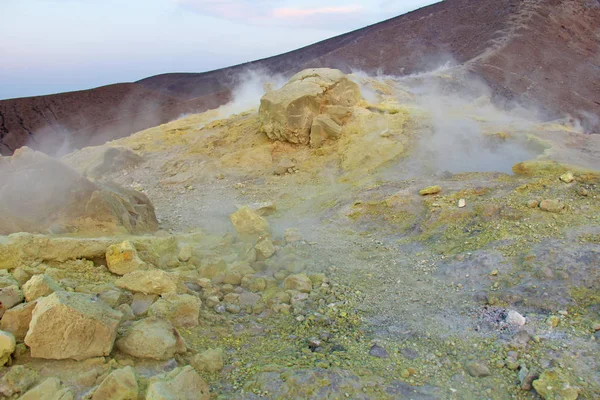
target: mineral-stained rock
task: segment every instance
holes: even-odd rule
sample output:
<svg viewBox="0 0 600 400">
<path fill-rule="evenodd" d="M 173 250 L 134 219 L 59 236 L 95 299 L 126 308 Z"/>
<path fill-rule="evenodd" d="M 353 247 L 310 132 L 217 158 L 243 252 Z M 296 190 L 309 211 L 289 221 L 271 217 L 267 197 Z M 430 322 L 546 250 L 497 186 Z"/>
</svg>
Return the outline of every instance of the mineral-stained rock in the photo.
<svg viewBox="0 0 600 400">
<path fill-rule="evenodd" d="M 579 395 L 580 389 L 576 387 L 571 386 L 567 378 L 563 376 L 560 372 L 552 370 L 547 370 L 542 373 L 538 379 L 533 381 L 533 386 L 539 395 L 545 400 L 576 400 Z"/>
<path fill-rule="evenodd" d="M 178 368 L 164 375 L 151 379 L 146 396 L 146 400 L 210 400 L 209 386 L 190 365 L 182 368 Z"/>
<path fill-rule="evenodd" d="M 48 378 L 43 381 L 20 397 L 19 400 L 73 400 L 74 396 L 70 388 L 64 387 L 59 379 L 54 377 L 52 378 Z"/>
<path fill-rule="evenodd" d="M 441 188 L 440 186 L 430 186 L 428 187 L 423 189 L 418 193 L 423 196 L 436 194 L 440 193 L 442 189 Z"/>
<path fill-rule="evenodd" d="M 145 195 L 114 185 L 102 185 L 92 182 L 61 162 L 42 153 L 23 147 L 15 152 L 0 170 L 0 234 L 8 234 L 18 232 L 96 232 L 100 231 L 137 233 L 155 231 L 158 226 L 152 205 Z"/>
<path fill-rule="evenodd" d="M 24 340 L 26 345 L 30 347 L 32 357 L 50 359 L 69 359 L 82 360 L 93 357 L 108 356 L 112 350 L 121 316 L 120 312 L 114 310 L 96 297 L 85 294 L 60 291 L 39 300 L 33 312 L 28 332 Z"/>
<path fill-rule="evenodd" d="M 257 253 L 262 259 L 267 259 L 271 257 L 275 252 L 275 248 L 272 241 L 268 236 L 265 236 L 260 238 L 257 242 L 255 246 Z"/>
<path fill-rule="evenodd" d="M 18 394 L 23 393 L 33 385 L 37 380 L 39 376 L 37 372 L 23 365 L 17 365 L 10 368 L 0 379 L 0 395 L 8 397 Z"/>
<path fill-rule="evenodd" d="M 137 400 L 139 390 L 134 369 L 131 367 L 127 367 L 115 370 L 108 375 L 95 391 L 91 399 L 92 400 Z"/>
<path fill-rule="evenodd" d="M 312 124 L 311 128 L 310 139 L 310 146 L 314 148 L 322 147 L 321 146 L 325 140 L 332 139 L 336 139 L 340 137 L 342 133 L 342 126 L 341 126 L 329 116 L 324 114 L 322 114 L 315 117 Z"/>
<path fill-rule="evenodd" d="M 123 289 L 129 290 L 133 292 L 138 292 L 148 294 L 154 294 L 175 293 L 177 290 L 177 281 L 175 277 L 165 271 L 159 270 L 149 270 L 147 271 L 136 271 L 126 274 L 115 282 L 116 286 Z"/>
<path fill-rule="evenodd" d="M 5 365 L 9 361 L 10 357 L 15 350 L 16 346 L 16 341 L 14 336 L 11 332 L 0 331 L 0 366 Z"/>
<path fill-rule="evenodd" d="M 541 209 L 548 212 L 557 213 L 561 212 L 565 207 L 564 203 L 554 199 L 555 200 L 543 200 L 539 205 L 540 209 Z"/>
<path fill-rule="evenodd" d="M 179 253 L 178 254 L 178 260 L 182 262 L 188 262 L 193 256 L 193 249 L 190 245 L 186 245 L 181 248 Z"/>
<path fill-rule="evenodd" d="M 267 220 L 262 217 L 248 207 L 244 206 L 230 216 L 231 221 L 238 233 L 242 235 L 267 235 L 270 231 L 270 226 Z"/>
<path fill-rule="evenodd" d="M 183 339 L 169 321 L 163 320 L 155 317 L 151 317 L 136 322 L 130 326 L 123 337 L 117 341 L 117 346 L 120 351 L 137 358 L 145 358 L 159 360 L 167 360 L 171 358 L 176 354 L 185 352 L 187 347 Z"/>
<path fill-rule="evenodd" d="M 223 359 L 223 350 L 219 348 L 215 349 L 210 349 L 200 354 L 194 356 L 190 363 L 197 371 L 211 372 L 211 373 L 220 371 L 223 367 L 224 364 Z"/>
<path fill-rule="evenodd" d="M 169 320 L 175 327 L 193 327 L 198 325 L 200 308 L 202 303 L 199 298 L 188 294 L 179 295 L 172 293 L 166 293 L 149 308 L 149 315 Z"/>
<path fill-rule="evenodd" d="M 293 143 L 308 144 L 311 139 L 311 128 L 315 119 L 326 105 L 337 105 L 345 107 L 351 107 L 358 103 L 361 97 L 358 85 L 351 81 L 339 70 L 323 68 L 304 70 L 292 77 L 288 83 L 279 90 L 268 92 L 261 100 L 259 112 L 261 129 L 269 138 Z"/>
<path fill-rule="evenodd" d="M 11 286 L 15 286 L 19 287 L 19 282 L 12 274 L 5 270 L 0 270 L 0 288 L 3 288 Z"/>
<path fill-rule="evenodd" d="M 565 183 L 570 183 L 574 181 L 574 176 L 572 172 L 566 172 L 566 173 L 560 176 L 560 180 Z"/>
<path fill-rule="evenodd" d="M 465 367 L 467 371 L 471 376 L 476 377 L 485 377 L 491 375 L 491 373 L 488 367 L 484 362 L 478 361 L 472 361 L 465 364 Z"/>
<path fill-rule="evenodd" d="M 306 274 L 298 274 L 294 275 L 290 275 L 284 279 L 284 288 L 287 290 L 296 290 L 305 293 L 309 293 L 312 289 L 312 282 Z"/>
<path fill-rule="evenodd" d="M 11 285 L 0 289 L 0 319 L 6 311 L 23 301 L 24 296 L 22 291 L 15 285 Z"/>
<path fill-rule="evenodd" d="M 117 245 L 112 245 L 108 247 L 106 254 L 107 268 L 113 273 L 119 275 L 124 275 L 131 272 L 139 270 L 146 269 L 147 267 L 146 263 L 139 258 L 135 246 L 129 241 L 125 241 Z"/>
<path fill-rule="evenodd" d="M 23 341 L 29 328 L 30 323 L 33 311 L 37 303 L 35 302 L 24 303 L 10 309 L 5 313 L 0 321 L 0 329 L 12 333 L 18 341 Z"/>
<path fill-rule="evenodd" d="M 62 287 L 57 283 L 50 277 L 44 274 L 41 274 L 32 276 L 23 286 L 23 290 L 26 301 L 30 302 L 35 300 L 41 297 L 47 296 L 57 291 L 63 291 Z"/>
</svg>

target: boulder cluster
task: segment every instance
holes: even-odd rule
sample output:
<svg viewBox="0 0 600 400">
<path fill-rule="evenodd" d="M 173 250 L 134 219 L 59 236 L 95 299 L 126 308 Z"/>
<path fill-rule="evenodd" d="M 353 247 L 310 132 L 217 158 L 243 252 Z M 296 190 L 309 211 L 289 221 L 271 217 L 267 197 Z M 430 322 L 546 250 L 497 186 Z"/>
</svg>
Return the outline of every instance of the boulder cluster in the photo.
<svg viewBox="0 0 600 400">
<path fill-rule="evenodd" d="M 182 332 L 199 326 L 208 315 L 230 316 L 283 314 L 312 315 L 310 305 L 322 305 L 336 300 L 330 296 L 328 279 L 322 274 L 307 274 L 307 263 L 294 254 L 294 245 L 303 240 L 298 231 L 289 228 L 282 239 L 272 239 L 269 221 L 250 208 L 242 207 L 230 217 L 238 234 L 215 237 L 196 232 L 180 236 L 161 236 L 133 237 L 129 240 L 100 239 L 48 236 L 19 233 L 0 240 L 0 249 L 7 257 L 0 271 L 0 364 L 9 366 L 23 357 L 50 360 L 72 360 L 81 361 L 115 357 L 126 362 L 114 364 L 93 381 L 87 398 L 152 399 L 206 399 L 210 398 L 208 385 L 198 373 L 216 373 L 224 367 L 225 354 L 219 347 L 199 352 L 188 345 Z M 9 368 L 0 381 L 0 394 L 10 395 L 21 394 L 23 399 L 71 399 L 77 395 L 57 378 L 41 379 L 35 370 L 19 365 Z M 175 359 L 179 367 L 151 378 L 140 387 L 135 365 L 138 360 L 166 362 Z"/>
</svg>

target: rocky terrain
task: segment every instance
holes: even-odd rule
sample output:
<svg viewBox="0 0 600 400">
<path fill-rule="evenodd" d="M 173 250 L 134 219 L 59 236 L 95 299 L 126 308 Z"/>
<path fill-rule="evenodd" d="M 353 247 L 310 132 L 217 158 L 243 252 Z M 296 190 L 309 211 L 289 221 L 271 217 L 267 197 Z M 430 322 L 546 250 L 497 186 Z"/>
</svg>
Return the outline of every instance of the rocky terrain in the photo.
<svg viewBox="0 0 600 400">
<path fill-rule="evenodd" d="M 333 69 L 309 69 L 296 74 L 281 88 L 270 87 L 251 109 L 230 116 L 227 108 L 191 115 L 100 146 L 85 148 L 55 160 L 27 148 L 0 159 L 0 177 L 11 184 L 0 189 L 0 302 L 0 397 L 16 399 L 348 399 L 594 399 L 600 397 L 600 218 L 600 136 L 586 134 L 569 120 L 539 121 L 524 107 L 508 112 L 494 105 L 486 83 L 459 66 L 402 78 L 347 75 Z"/>
<path fill-rule="evenodd" d="M 510 108 L 519 105 L 535 106 L 535 111 L 541 119 L 548 120 L 569 115 L 588 132 L 600 133 L 599 116 L 600 109 L 600 2 L 595 0 L 446 0 L 425 8 L 285 54 L 232 67 L 204 73 L 172 73 L 146 78 L 135 83 L 114 85 L 90 90 L 55 95 L 0 101 L 0 153 L 7 155 L 24 145 L 53 154 L 63 154 L 74 149 L 99 144 L 175 119 L 182 114 L 204 111 L 230 101 L 230 91 L 240 83 L 247 71 L 261 71 L 268 74 L 281 74 L 288 77 L 305 68 L 320 67 L 336 67 L 345 72 L 362 71 L 374 75 L 379 74 L 401 76 L 434 69 L 446 63 L 459 65 L 483 79 L 493 94 L 492 99 L 499 105 Z"/>
</svg>

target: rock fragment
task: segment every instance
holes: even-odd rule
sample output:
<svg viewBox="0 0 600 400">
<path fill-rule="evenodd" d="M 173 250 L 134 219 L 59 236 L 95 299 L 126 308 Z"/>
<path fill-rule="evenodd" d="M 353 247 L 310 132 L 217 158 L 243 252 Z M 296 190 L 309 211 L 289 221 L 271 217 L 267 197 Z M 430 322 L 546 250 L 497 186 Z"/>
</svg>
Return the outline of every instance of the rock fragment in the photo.
<svg viewBox="0 0 600 400">
<path fill-rule="evenodd" d="M 12 333 L 18 341 L 23 341 L 28 331 L 32 316 L 33 311 L 37 303 L 35 302 L 24 303 L 12 308 L 6 312 L 0 321 L 0 329 Z"/>
<path fill-rule="evenodd" d="M 462 208 L 466 207 L 466 200 L 464 199 L 459 199 L 458 204 L 458 208 Z"/>
<path fill-rule="evenodd" d="M 521 315 L 521 314 L 514 310 L 510 310 L 508 311 L 507 320 L 506 318 L 507 323 L 514 326 L 518 326 L 520 327 L 525 325 L 526 323 L 526 318 Z"/>
<path fill-rule="evenodd" d="M 182 368 L 178 368 L 164 375 L 151 379 L 146 396 L 146 400 L 210 400 L 209 386 L 190 365 Z"/>
<path fill-rule="evenodd" d="M 223 350 L 219 348 L 215 349 L 210 349 L 200 354 L 195 355 L 190 363 L 197 371 L 209 372 L 212 373 L 220 371 L 224 367 L 223 356 Z"/>
<path fill-rule="evenodd" d="M 123 276 L 115 282 L 115 285 L 120 288 L 135 292 L 147 294 L 156 294 L 173 293 L 177 292 L 177 282 L 175 277 L 165 271 L 159 270 L 148 270 L 146 271 L 134 271 Z"/>
<path fill-rule="evenodd" d="M 572 172 L 567 172 L 562 175 L 561 175 L 559 179 L 563 182 L 566 183 L 570 183 L 574 181 L 574 176 Z"/>
<path fill-rule="evenodd" d="M 64 387 L 59 379 L 54 377 L 52 378 L 48 378 L 43 381 L 20 397 L 19 400 L 74 400 L 74 395 L 70 388 Z"/>
<path fill-rule="evenodd" d="M 0 379 L 0 396 L 10 397 L 14 395 L 23 393 L 33 386 L 39 377 L 39 374 L 35 371 L 23 365 L 17 365 L 10 368 Z"/>
<path fill-rule="evenodd" d="M 261 238 L 260 237 L 255 246 L 256 251 L 258 256 L 262 259 L 268 259 L 275 254 L 275 248 L 269 236 L 265 236 Z"/>
<path fill-rule="evenodd" d="M 132 367 L 125 367 L 125 368 L 114 370 L 106 377 L 94 392 L 92 396 L 91 400 L 137 400 L 139 389 L 135 373 Z"/>
<path fill-rule="evenodd" d="M 107 266 L 110 272 L 118 275 L 122 275 L 139 270 L 147 269 L 146 263 L 139 258 L 136 248 L 130 241 L 125 241 L 117 245 L 112 245 L 107 248 L 106 255 Z"/>
<path fill-rule="evenodd" d="M 4 331 L 0 331 L 0 366 L 4 365 L 9 361 L 12 354 L 16 348 L 16 340 L 13 334 L 9 332 Z"/>
<path fill-rule="evenodd" d="M 560 202 L 559 200 L 553 199 L 548 199 L 540 202 L 539 207 L 544 211 L 555 213 L 560 213 L 565 207 L 564 203 Z"/>
<path fill-rule="evenodd" d="M 23 291 L 26 301 L 29 302 L 33 301 L 41 297 L 50 295 L 55 292 L 63 290 L 61 286 L 57 283 L 50 277 L 44 274 L 39 274 L 31 277 L 23 286 Z"/>
<path fill-rule="evenodd" d="M 199 315 L 202 302 L 199 298 L 188 294 L 179 295 L 172 293 L 163 294 L 160 299 L 150 306 L 149 315 L 168 320 L 176 327 L 184 327 L 189 328 L 199 325 Z"/>
<path fill-rule="evenodd" d="M 429 186 L 419 191 L 419 194 L 423 196 L 432 195 L 440 193 L 442 189 L 441 188 L 440 186 Z"/>
<path fill-rule="evenodd" d="M 488 367 L 484 362 L 480 361 L 472 361 L 465 364 L 465 368 L 470 375 L 474 377 L 486 377 L 491 375 L 491 373 Z"/>
<path fill-rule="evenodd" d="M 389 356 L 387 352 L 384 348 L 376 344 L 371 347 L 369 351 L 369 355 L 379 358 L 388 358 L 388 356 Z"/>
<path fill-rule="evenodd" d="M 309 277 L 305 274 L 297 274 L 293 275 L 290 275 L 284 279 L 284 289 L 289 290 L 294 290 L 305 293 L 309 293 L 312 289 L 312 282 Z"/>
<path fill-rule="evenodd" d="M 568 380 L 559 371 L 551 370 L 547 370 L 542 373 L 538 379 L 533 381 L 533 386 L 538 394 L 545 400 L 576 400 L 580 394 L 580 389 L 571 385 Z"/>
<path fill-rule="evenodd" d="M 61 290 L 39 300 L 33 312 L 28 332 L 24 340 L 26 345 L 30 347 L 32 357 L 50 359 L 69 359 L 82 360 L 93 357 L 108 356 L 112 350 L 116 335 L 118 325 L 122 316 L 120 312 L 114 310 L 96 297 L 80 293 L 69 293 Z"/>
<path fill-rule="evenodd" d="M 133 323 L 127 330 L 124 336 L 120 339 L 116 343 L 119 350 L 134 357 L 158 360 L 168 360 L 178 353 L 182 353 L 186 351 L 187 347 L 183 339 L 178 332 L 169 321 L 163 320 L 155 317 L 151 317 Z"/>
<path fill-rule="evenodd" d="M 230 216 L 231 221 L 238 233 L 242 235 L 267 235 L 270 231 L 270 226 L 266 219 L 265 219 L 246 206 L 244 206 Z"/>
<path fill-rule="evenodd" d="M 6 311 L 10 309 L 16 305 L 22 302 L 24 298 L 23 292 L 15 285 L 11 285 L 0 289 L 0 318 L 2 318 Z"/>
</svg>

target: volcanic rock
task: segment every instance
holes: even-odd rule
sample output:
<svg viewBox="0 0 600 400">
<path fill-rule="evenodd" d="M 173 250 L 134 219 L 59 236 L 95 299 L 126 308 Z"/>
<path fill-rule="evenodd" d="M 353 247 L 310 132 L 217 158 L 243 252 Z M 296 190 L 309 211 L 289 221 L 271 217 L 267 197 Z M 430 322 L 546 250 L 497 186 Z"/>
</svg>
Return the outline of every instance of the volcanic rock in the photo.
<svg viewBox="0 0 600 400">
<path fill-rule="evenodd" d="M 137 358 L 145 358 L 157 360 L 167 360 L 171 358 L 176 354 L 185 352 L 187 347 L 183 339 L 169 321 L 151 317 L 136 322 L 130 326 L 123 337 L 117 341 L 117 346 L 120 351 Z"/>
<path fill-rule="evenodd" d="M 177 290 L 177 282 L 174 276 L 162 270 L 150 270 L 146 271 L 136 271 L 126 274 L 115 282 L 116 286 L 123 289 L 129 290 L 133 292 L 138 292 L 146 294 L 154 294 L 175 293 Z"/>
<path fill-rule="evenodd" d="M 172 293 L 162 294 L 160 299 L 150 306 L 149 315 L 154 316 L 168 320 L 176 327 L 193 327 L 199 325 L 199 313 L 202 302 L 199 298 L 188 294 L 179 295 Z"/>
<path fill-rule="evenodd" d="M 5 365 L 9 361 L 11 354 L 15 351 L 16 345 L 16 341 L 14 336 L 10 332 L 0 331 L 0 366 Z"/>
<path fill-rule="evenodd" d="M 22 291 L 15 284 L 10 286 L 1 288 L 0 291 L 0 319 L 4 315 L 6 311 L 23 301 L 24 296 Z"/>
<path fill-rule="evenodd" d="M 44 274 L 39 274 L 31 277 L 23 286 L 23 290 L 26 301 L 29 302 L 33 301 L 41 297 L 47 296 L 57 291 L 63 291 L 62 287 L 57 283 L 50 277 Z"/>
<path fill-rule="evenodd" d="M 118 245 L 113 245 L 109 246 L 106 252 L 106 258 L 108 269 L 113 273 L 119 275 L 124 275 L 131 272 L 147 268 L 146 263 L 139 258 L 135 246 L 129 241 L 125 241 Z"/>
<path fill-rule="evenodd" d="M 190 365 L 182 368 L 178 368 L 164 375 L 152 379 L 148 387 L 146 396 L 146 400 L 210 400 L 209 386 Z"/>
<path fill-rule="evenodd" d="M 264 235 L 270 233 L 270 226 L 267 220 L 262 217 L 248 207 L 244 206 L 230 216 L 231 221 L 238 233 L 242 235 Z"/>
<path fill-rule="evenodd" d="M 325 105 L 338 105 L 346 107 L 351 107 L 358 103 L 361 97 L 358 85 L 351 81 L 339 70 L 323 68 L 317 69 L 307 69 L 293 76 L 288 83 L 279 90 L 268 92 L 261 100 L 261 105 L 259 110 L 261 129 L 270 139 L 285 141 L 292 143 L 307 144 L 311 141 L 311 131 L 317 117 Z M 315 127 L 315 146 L 319 146 L 325 137 L 337 137 L 341 132 L 341 127 L 331 118 L 323 117 L 317 121 Z"/>
<path fill-rule="evenodd" d="M 210 349 L 200 354 L 194 356 L 190 363 L 197 371 L 203 371 L 212 373 L 220 371 L 223 367 L 224 364 L 223 359 L 223 350 L 219 348 L 215 349 Z"/>
<path fill-rule="evenodd" d="M 20 397 L 19 400 L 74 400 L 74 395 L 70 388 L 64 387 L 59 379 L 54 377 L 52 378 L 48 378 L 43 381 Z"/>
<path fill-rule="evenodd" d="M 131 367 L 126 367 L 124 368 L 115 370 L 106 377 L 95 391 L 91 399 L 92 400 L 103 400 L 107 399 L 114 400 L 137 400 L 139 390 L 134 369 Z"/>
<path fill-rule="evenodd" d="M 0 379 L 0 395 L 8 397 L 25 392 L 28 389 L 36 382 L 40 375 L 35 371 L 22 365 L 17 365 L 10 368 Z"/>
<path fill-rule="evenodd" d="M 59 291 L 39 300 L 33 312 L 28 332 L 25 338 L 25 344 L 31 348 L 31 357 L 50 359 L 69 359 L 82 360 L 93 357 L 107 356 L 111 352 L 116 336 L 117 330 L 122 314 L 114 310 L 96 297 L 85 294 Z"/>
<path fill-rule="evenodd" d="M 33 311 L 37 303 L 34 301 L 21 304 L 6 311 L 1 320 L 0 321 L 0 329 L 12 333 L 18 341 L 23 341 L 28 331 L 32 316 Z"/>
<path fill-rule="evenodd" d="M 92 182 L 64 164 L 42 153 L 23 147 L 0 165 L 0 207 L 0 234 L 8 234 L 18 232 L 96 232 L 100 231 L 138 233 L 155 231 L 158 227 L 153 207 L 145 195 L 112 185 L 100 185 Z"/>
</svg>

